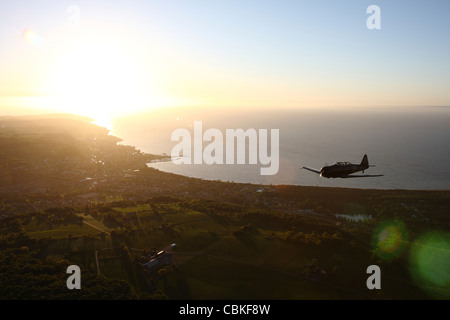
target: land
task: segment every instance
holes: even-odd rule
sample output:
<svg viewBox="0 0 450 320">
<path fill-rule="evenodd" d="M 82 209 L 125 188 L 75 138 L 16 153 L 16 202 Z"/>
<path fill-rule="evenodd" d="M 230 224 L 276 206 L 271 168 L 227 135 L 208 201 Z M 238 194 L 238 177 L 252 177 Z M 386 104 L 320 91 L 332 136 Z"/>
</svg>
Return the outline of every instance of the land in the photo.
<svg viewBox="0 0 450 320">
<path fill-rule="evenodd" d="M 106 129 L 93 125 L 90 119 L 65 115 L 47 115 L 23 117 L 0 117 L 0 284 L 0 299 L 295 299 L 450 299 L 450 281 L 446 271 L 450 261 L 448 239 L 449 229 L 450 191 L 377 190 L 243 184 L 197 179 L 166 173 L 148 167 L 146 163 L 165 157 L 146 154 L 132 146 L 122 145 L 119 138 L 109 135 Z M 142 266 L 142 256 L 161 250 L 173 257 L 169 265 L 150 271 Z M 67 278 L 66 269 L 71 263 L 82 267 L 83 290 L 68 290 L 65 283 Z M 366 285 L 368 265 L 380 265 L 383 280 L 382 290 L 368 290 Z M 435 252 L 434 267 L 427 272 L 443 273 L 438 278 L 423 276 L 424 264 L 411 258 L 424 251 Z M 362 221 L 352 221 L 355 216 L 368 217 Z M 438 239 L 431 246 L 427 239 Z"/>
</svg>

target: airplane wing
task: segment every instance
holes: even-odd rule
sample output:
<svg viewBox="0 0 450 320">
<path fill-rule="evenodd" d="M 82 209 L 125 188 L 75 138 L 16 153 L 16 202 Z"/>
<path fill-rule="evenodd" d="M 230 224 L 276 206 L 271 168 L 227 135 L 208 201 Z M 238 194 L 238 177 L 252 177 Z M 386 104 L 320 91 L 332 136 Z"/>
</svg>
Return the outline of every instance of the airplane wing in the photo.
<svg viewBox="0 0 450 320">
<path fill-rule="evenodd" d="M 306 167 L 304 167 L 302 168 L 316 173 L 319 174 L 321 173 L 321 171 L 317 169 Z"/>
<path fill-rule="evenodd" d="M 357 178 L 372 177 L 380 177 L 385 175 L 346 175 L 348 176 L 343 176 L 340 178 Z"/>
</svg>

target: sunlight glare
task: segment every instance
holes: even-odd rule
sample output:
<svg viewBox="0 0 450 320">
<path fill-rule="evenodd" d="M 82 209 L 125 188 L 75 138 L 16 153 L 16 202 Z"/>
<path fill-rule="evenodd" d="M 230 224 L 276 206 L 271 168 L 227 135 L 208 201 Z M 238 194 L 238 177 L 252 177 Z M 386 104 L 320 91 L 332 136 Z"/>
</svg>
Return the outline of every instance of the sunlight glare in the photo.
<svg viewBox="0 0 450 320">
<path fill-rule="evenodd" d="M 110 124 L 111 118 L 118 115 L 147 108 L 153 104 L 151 96 L 151 85 L 148 77 L 139 66 L 139 62 L 128 52 L 117 45 L 109 43 L 90 42 L 72 49 L 58 61 L 54 65 L 50 82 L 50 94 L 59 101 L 60 108 L 67 112 L 88 115 L 103 124 Z"/>
</svg>

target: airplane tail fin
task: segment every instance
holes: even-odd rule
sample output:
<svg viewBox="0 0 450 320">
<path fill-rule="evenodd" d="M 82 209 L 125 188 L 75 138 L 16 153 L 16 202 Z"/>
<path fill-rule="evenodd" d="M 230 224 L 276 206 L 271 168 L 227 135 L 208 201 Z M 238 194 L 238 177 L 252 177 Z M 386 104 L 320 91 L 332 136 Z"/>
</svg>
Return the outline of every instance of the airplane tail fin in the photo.
<svg viewBox="0 0 450 320">
<path fill-rule="evenodd" d="M 370 167 L 369 166 L 368 158 L 366 154 L 365 154 L 362 160 L 360 165 L 366 168 Z"/>
</svg>

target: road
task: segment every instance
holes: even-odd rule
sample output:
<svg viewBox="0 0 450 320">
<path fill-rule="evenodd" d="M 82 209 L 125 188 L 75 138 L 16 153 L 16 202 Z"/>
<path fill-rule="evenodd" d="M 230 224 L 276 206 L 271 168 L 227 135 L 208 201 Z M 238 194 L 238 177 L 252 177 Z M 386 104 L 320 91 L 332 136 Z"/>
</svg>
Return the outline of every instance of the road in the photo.
<svg viewBox="0 0 450 320">
<path fill-rule="evenodd" d="M 83 223 L 95 229 L 101 231 L 99 232 L 105 233 L 109 235 L 110 233 L 95 226 L 83 220 Z"/>
</svg>

